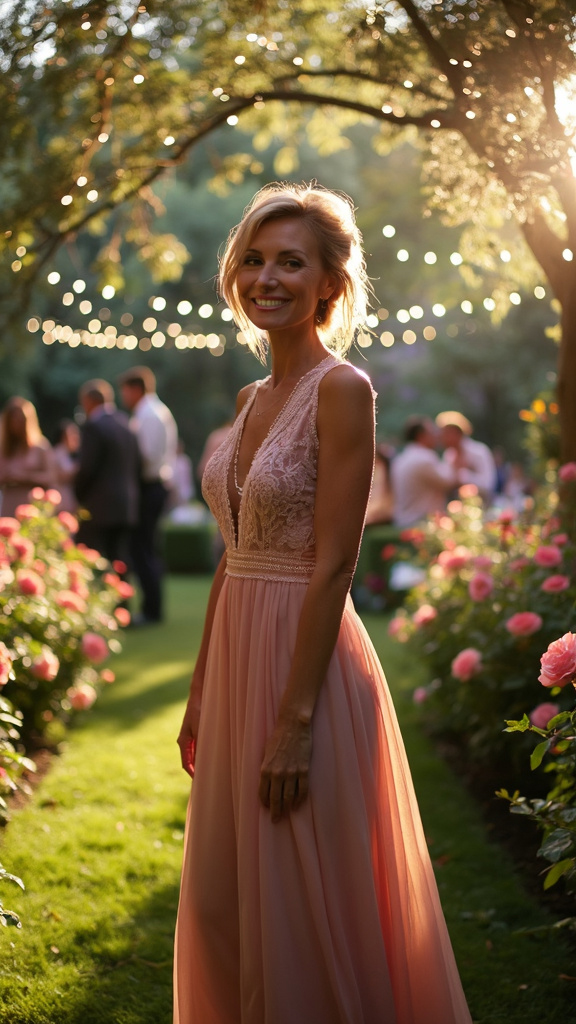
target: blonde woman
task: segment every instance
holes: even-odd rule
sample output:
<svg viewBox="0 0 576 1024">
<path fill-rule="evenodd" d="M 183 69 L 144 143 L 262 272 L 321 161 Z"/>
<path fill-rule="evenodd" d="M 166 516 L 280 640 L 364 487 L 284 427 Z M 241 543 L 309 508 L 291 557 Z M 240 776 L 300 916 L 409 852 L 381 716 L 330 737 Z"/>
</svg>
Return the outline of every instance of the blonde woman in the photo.
<svg viewBox="0 0 576 1024">
<path fill-rule="evenodd" d="M 1 512 L 2 516 L 12 516 L 18 505 L 29 502 L 29 492 L 35 486 L 49 487 L 55 484 L 57 471 L 54 463 L 51 446 L 40 430 L 36 410 L 33 404 L 25 398 L 14 396 L 8 400 L 3 409 L 0 422 L 0 468 Z"/>
<path fill-rule="evenodd" d="M 183 766 L 194 778 L 187 828 L 175 955 L 175 1023 L 191 1024 L 471 1024 L 445 925 L 397 722 L 379 662 L 349 596 L 371 483 L 374 454 L 374 404 L 370 381 L 343 358 L 367 312 L 367 281 L 359 234 L 349 199 L 317 186 L 273 184 L 259 192 L 230 236 L 220 264 L 220 290 L 254 351 L 271 353 L 271 374 L 239 392 L 235 425 L 206 467 L 202 487 L 227 544 L 209 599 L 205 629 L 179 740 Z"/>
</svg>

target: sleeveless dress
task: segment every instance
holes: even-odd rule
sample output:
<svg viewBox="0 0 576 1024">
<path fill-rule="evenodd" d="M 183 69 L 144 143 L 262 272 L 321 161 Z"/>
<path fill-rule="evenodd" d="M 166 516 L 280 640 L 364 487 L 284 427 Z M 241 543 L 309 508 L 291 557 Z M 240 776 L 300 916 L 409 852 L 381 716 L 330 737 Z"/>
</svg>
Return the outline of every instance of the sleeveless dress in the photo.
<svg viewBox="0 0 576 1024">
<path fill-rule="evenodd" d="M 208 463 L 203 480 L 204 493 L 222 531 L 227 550 L 227 571 L 215 612 L 205 676 L 194 779 L 188 813 L 175 951 L 175 1024 L 471 1024 L 440 903 L 397 720 L 377 656 L 348 596 L 337 643 L 314 712 L 308 798 L 296 812 L 274 824 L 258 799 L 259 771 L 267 737 L 271 734 L 289 671 L 302 602 L 315 563 L 313 518 L 318 444 L 316 421 L 319 384 L 326 373 L 342 362 L 330 355 L 300 380 L 256 453 L 244 485 L 236 530 L 228 494 L 228 478 L 246 418 L 256 395 L 256 387 L 227 438 Z"/>
</svg>

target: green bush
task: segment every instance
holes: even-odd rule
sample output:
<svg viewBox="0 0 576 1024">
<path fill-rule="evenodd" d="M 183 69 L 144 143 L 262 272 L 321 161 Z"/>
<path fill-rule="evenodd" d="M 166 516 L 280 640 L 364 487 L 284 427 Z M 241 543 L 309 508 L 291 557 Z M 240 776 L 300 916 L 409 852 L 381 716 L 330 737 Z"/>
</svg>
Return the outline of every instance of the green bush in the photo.
<svg viewBox="0 0 576 1024">
<path fill-rule="evenodd" d="M 214 544 L 216 533 L 216 525 L 210 522 L 188 523 L 177 523 L 168 519 L 163 522 L 161 531 L 163 560 L 168 571 L 196 574 L 211 573 L 215 567 Z"/>
</svg>

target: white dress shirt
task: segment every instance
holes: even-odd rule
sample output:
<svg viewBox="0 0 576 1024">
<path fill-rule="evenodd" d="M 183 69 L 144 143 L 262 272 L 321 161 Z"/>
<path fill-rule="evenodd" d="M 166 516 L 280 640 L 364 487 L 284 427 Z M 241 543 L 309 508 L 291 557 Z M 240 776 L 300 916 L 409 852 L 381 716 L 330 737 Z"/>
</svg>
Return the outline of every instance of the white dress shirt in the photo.
<svg viewBox="0 0 576 1024">
<path fill-rule="evenodd" d="M 416 442 L 411 442 L 405 445 L 405 449 L 391 461 L 391 482 L 394 505 L 394 522 L 401 527 L 412 525 L 436 512 L 442 511 L 446 508 L 447 496 L 457 485 L 457 476 L 452 466 L 442 460 L 434 450 Z"/>
<path fill-rule="evenodd" d="M 488 446 L 469 437 L 463 437 L 460 445 L 465 464 L 458 469 L 458 479 L 460 484 L 474 484 L 478 489 L 480 496 L 489 504 L 495 492 L 497 474 L 496 467 L 492 453 Z M 456 450 L 448 448 L 443 456 L 447 465 L 452 465 L 457 456 Z"/>
<path fill-rule="evenodd" d="M 149 482 L 160 480 L 169 488 L 172 481 L 177 451 L 177 427 L 171 412 L 155 393 L 146 393 L 135 406 L 130 423 L 137 437 L 142 461 L 142 477 L 144 481 Z"/>
</svg>

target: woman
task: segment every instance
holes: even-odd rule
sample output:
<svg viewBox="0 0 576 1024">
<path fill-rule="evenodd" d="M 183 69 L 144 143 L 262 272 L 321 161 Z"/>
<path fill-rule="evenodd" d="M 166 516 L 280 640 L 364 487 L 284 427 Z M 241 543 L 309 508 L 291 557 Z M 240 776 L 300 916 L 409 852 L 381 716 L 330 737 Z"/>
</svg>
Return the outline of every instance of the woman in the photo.
<svg viewBox="0 0 576 1024">
<path fill-rule="evenodd" d="M 30 401 L 16 395 L 7 401 L 2 413 L 0 425 L 0 486 L 2 494 L 1 511 L 2 516 L 13 516 L 18 505 L 29 502 L 29 492 L 34 486 L 49 487 L 55 483 L 55 470 L 50 444 L 41 432 L 35 407 Z"/>
<path fill-rule="evenodd" d="M 359 235 L 348 200 L 319 187 L 275 184 L 260 191 L 229 238 L 220 266 L 220 290 L 255 351 L 262 352 L 264 336 L 272 356 L 272 374 L 239 392 L 235 425 L 206 468 L 202 486 L 227 543 L 210 595 L 205 629 L 179 739 L 183 766 L 195 779 L 189 810 L 175 953 L 175 1023 L 190 1024 L 471 1024 L 440 906 L 397 723 L 379 663 L 348 596 L 370 489 L 374 451 L 373 393 L 368 378 L 340 358 L 366 316 L 367 282 Z"/>
</svg>

